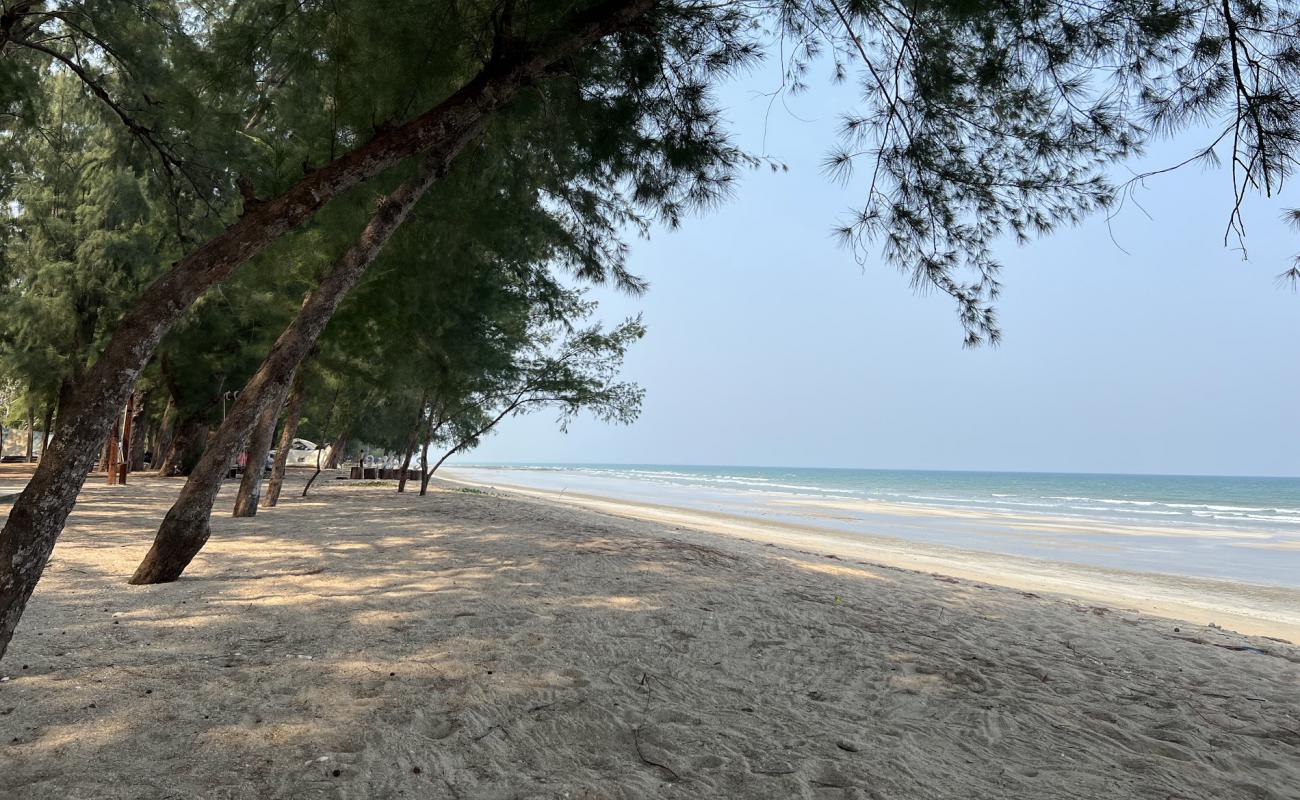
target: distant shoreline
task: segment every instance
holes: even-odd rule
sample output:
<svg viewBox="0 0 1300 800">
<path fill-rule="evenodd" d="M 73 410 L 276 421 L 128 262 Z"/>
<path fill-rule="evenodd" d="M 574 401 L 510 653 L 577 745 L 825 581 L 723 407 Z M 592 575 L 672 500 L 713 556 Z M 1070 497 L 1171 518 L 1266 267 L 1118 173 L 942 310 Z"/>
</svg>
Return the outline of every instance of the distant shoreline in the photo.
<svg viewBox="0 0 1300 800">
<path fill-rule="evenodd" d="M 1098 471 L 1089 470 L 971 469 L 937 468 L 933 469 L 912 467 L 809 466 L 778 464 L 653 463 L 649 462 L 572 462 L 497 461 L 483 462 L 459 461 L 448 465 L 448 469 L 463 468 L 486 469 L 539 468 L 619 467 L 694 468 L 782 470 L 786 469 L 824 471 L 848 470 L 865 472 L 898 473 L 946 473 L 962 475 L 1009 475 L 1162 478 L 1242 479 L 1293 481 L 1300 480 L 1300 474 L 1280 475 L 1249 473 L 1205 473 Z"/>
<path fill-rule="evenodd" d="M 1211 623 L 1247 634 L 1300 642 L 1300 590 L 1286 587 L 1253 584 L 1236 581 L 1123 570 L 962 549 L 874 535 L 853 535 L 811 525 L 759 520 L 743 516 L 567 491 L 554 491 L 471 478 L 451 467 L 440 470 L 438 477 L 453 483 L 496 489 L 631 518 L 685 527 L 713 534 L 812 551 L 835 556 L 1004 586 L 1024 591 L 1056 594 L 1199 624 Z"/>
</svg>

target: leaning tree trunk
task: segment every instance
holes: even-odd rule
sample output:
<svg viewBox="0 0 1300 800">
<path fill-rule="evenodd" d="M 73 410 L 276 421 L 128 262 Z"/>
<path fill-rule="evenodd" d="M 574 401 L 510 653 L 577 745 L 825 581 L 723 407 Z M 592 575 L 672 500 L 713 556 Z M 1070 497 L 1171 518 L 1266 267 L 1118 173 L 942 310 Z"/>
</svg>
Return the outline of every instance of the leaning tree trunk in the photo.
<svg viewBox="0 0 1300 800">
<path fill-rule="evenodd" d="M 302 490 L 301 496 L 305 498 L 313 484 L 322 472 L 322 450 L 318 448 L 316 452 L 316 464 L 314 473 L 312 474 Z"/>
<path fill-rule="evenodd" d="M 430 477 L 435 473 L 448 458 L 460 450 L 464 445 L 463 443 L 457 445 L 443 454 L 428 472 Z"/>
<path fill-rule="evenodd" d="M 13 505 L 0 536 L 0 659 L 5 651 L 93 463 L 97 449 L 162 337 L 204 292 L 311 217 L 330 200 L 421 151 L 437 155 L 450 163 L 477 132 L 487 117 L 557 64 L 587 45 L 631 24 L 655 7 L 658 0 L 608 0 L 555 26 L 555 36 L 535 47 L 521 46 L 513 53 L 496 53 L 478 74 L 454 94 L 406 124 L 375 136 L 367 143 L 306 176 L 273 200 L 247 203 L 238 221 L 185 257 L 151 284 L 121 320 L 92 368 L 79 383 L 48 454 Z"/>
<path fill-rule="evenodd" d="M 268 414 L 277 414 L 299 365 L 305 360 L 344 297 L 352 289 L 430 186 L 447 170 L 447 159 L 432 155 L 424 159 L 415 174 L 382 200 L 356 243 L 347 250 L 304 301 L 297 315 L 277 340 L 265 359 L 231 406 L 213 442 L 159 528 L 153 546 L 131 579 L 133 585 L 175 581 L 210 536 L 209 516 L 228 463 L 254 424 L 265 425 Z M 257 453 L 250 453 L 250 463 L 241 486 L 241 499 L 236 508 L 236 516 L 251 516 L 256 513 L 256 500 L 251 497 L 251 489 L 260 483 L 260 464 L 251 463 Z M 262 445 L 261 458 L 265 457 L 273 431 L 254 437 Z M 250 478 L 248 471 L 259 472 Z"/>
<path fill-rule="evenodd" d="M 309 490 L 322 472 L 322 461 L 323 451 L 318 444 L 316 452 L 316 463 L 314 472 L 305 485 L 301 493 L 301 497 L 307 497 Z M 337 390 L 331 401 L 326 414 L 325 419 L 320 428 L 322 433 L 328 431 L 335 412 L 339 396 L 341 391 Z M 345 438 L 346 434 L 346 428 L 340 436 Z"/>
<path fill-rule="evenodd" d="M 325 469 L 337 469 L 338 465 L 344 454 L 346 448 L 349 442 L 349 432 L 345 429 L 329 446 L 330 453 L 324 466 Z"/>
<path fill-rule="evenodd" d="M 129 457 L 129 470 L 135 472 L 144 471 L 144 455 L 148 430 L 147 420 L 149 407 L 152 395 L 152 390 L 143 390 L 138 395 L 134 409 L 135 418 L 132 425 L 130 439 L 127 444 Z"/>
<path fill-rule="evenodd" d="M 410 435 L 406 443 L 404 458 L 401 467 L 397 489 L 397 493 L 404 493 L 407 482 L 414 449 L 420 436 L 423 425 L 427 393 L 421 396 L 415 421 L 412 426 Z"/>
<path fill-rule="evenodd" d="M 169 461 L 170 455 L 177 432 L 176 425 L 178 415 L 173 398 L 169 396 L 158 426 L 155 438 L 151 446 L 152 458 L 150 467 L 160 475 L 165 475 L 165 468 Z"/>
<path fill-rule="evenodd" d="M 428 469 L 428 450 L 430 443 L 426 437 L 421 438 L 425 440 L 421 442 L 420 457 L 421 474 L 419 496 L 426 496 L 430 477 Z"/>
<path fill-rule="evenodd" d="M 56 407 L 55 426 L 60 430 L 64 427 L 64 423 L 67 419 L 67 415 L 70 411 L 77 386 L 70 377 L 65 376 L 60 382 L 58 393 L 56 399 Z M 57 429 L 50 433 L 58 433 Z"/>
<path fill-rule="evenodd" d="M 468 443 L 477 439 L 491 430 L 504 419 L 529 401 L 524 400 L 524 394 L 521 393 L 489 422 L 468 436 L 463 438 L 439 458 L 432 468 L 427 470 L 424 479 L 426 484 L 434 472 L 449 458 L 466 447 Z"/>
<path fill-rule="evenodd" d="M 405 454 L 400 470 L 397 488 L 397 493 L 404 493 L 408 478 L 410 466 L 413 456 L 414 442 L 411 442 Z"/>
<path fill-rule="evenodd" d="M 282 489 L 289 453 L 292 449 L 301 415 L 305 394 L 304 371 L 300 368 L 296 376 L 286 408 L 284 424 L 265 495 L 261 498 L 261 506 L 266 509 L 276 506 Z"/>
<path fill-rule="evenodd" d="M 235 517 L 255 517 L 260 499 L 262 479 L 265 461 L 273 441 L 276 424 L 284 401 L 284 394 L 277 392 L 279 400 L 266 405 L 254 427 L 252 439 L 247 452 L 248 457 L 237 494 L 233 513 Z"/>
<path fill-rule="evenodd" d="M 182 420 L 171 438 L 170 445 L 160 458 L 158 474 L 164 477 L 187 476 L 201 456 L 208 436 L 208 425 L 195 420 Z"/>
</svg>

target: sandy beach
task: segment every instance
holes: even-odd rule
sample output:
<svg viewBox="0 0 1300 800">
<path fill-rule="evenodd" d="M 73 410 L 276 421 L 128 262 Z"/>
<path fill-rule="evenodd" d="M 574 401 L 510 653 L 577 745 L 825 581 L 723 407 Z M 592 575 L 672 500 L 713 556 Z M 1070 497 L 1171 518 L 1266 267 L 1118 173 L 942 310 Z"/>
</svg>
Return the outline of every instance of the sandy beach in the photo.
<svg viewBox="0 0 1300 800">
<path fill-rule="evenodd" d="M 1115 576 L 1043 573 L 1026 576 L 1022 588 L 994 585 L 995 558 L 962 569 L 958 554 L 923 551 L 890 554 L 888 541 L 857 551 L 829 538 L 571 498 L 563 501 L 442 484 L 428 497 L 395 494 L 391 487 L 325 479 L 307 500 L 296 497 L 305 475 L 292 473 L 283 504 L 252 519 L 230 519 L 228 486 L 210 543 L 179 583 L 142 587 L 126 585 L 180 481 L 136 478 L 126 487 L 87 486 L 0 670 L 0 799 L 91 798 L 1128 798 L 1300 798 L 1300 648 L 1275 640 L 1128 610 L 1146 605 L 1049 596 L 1045 588 L 1091 597 L 1081 584 L 1123 585 Z M 1246 629 L 1217 609 L 1235 608 L 1262 633 L 1295 625 L 1294 597 L 1214 595 L 1197 607 L 1204 585 L 1152 586 L 1152 603 L 1177 600 L 1193 620 Z"/>
<path fill-rule="evenodd" d="M 449 470 L 439 474 L 454 484 L 493 490 L 498 486 L 511 493 L 632 518 L 839 557 L 978 581 L 1026 591 L 1052 593 L 1180 620 L 1189 620 L 1300 644 L 1300 589 L 1236 581 L 1096 567 L 1057 560 L 1019 557 L 965 548 L 933 545 L 876 534 L 849 534 L 826 526 L 772 521 L 746 516 L 565 491 L 559 492 L 484 480 L 484 472 Z M 906 507 L 881 503 L 818 501 L 785 500 L 823 510 L 841 507 L 869 507 L 879 515 L 892 515 L 916 524 L 943 517 L 991 518 L 992 513 L 955 509 Z M 1123 527 L 1095 521 L 1065 520 L 1042 515 L 999 519 L 999 525 L 1021 527 L 1044 539 L 1051 539 L 1057 530 L 1123 532 Z M 1175 535 L 1179 531 L 1146 529 L 1145 534 Z"/>
</svg>

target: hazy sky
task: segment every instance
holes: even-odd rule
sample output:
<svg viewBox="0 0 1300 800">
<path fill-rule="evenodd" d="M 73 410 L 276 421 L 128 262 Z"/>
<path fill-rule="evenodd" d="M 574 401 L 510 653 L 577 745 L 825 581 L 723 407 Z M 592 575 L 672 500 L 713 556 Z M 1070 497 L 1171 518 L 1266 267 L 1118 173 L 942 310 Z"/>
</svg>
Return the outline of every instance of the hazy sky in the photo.
<svg viewBox="0 0 1300 800">
<path fill-rule="evenodd" d="M 1275 277 L 1300 249 L 1300 237 L 1279 220 L 1282 207 L 1300 205 L 1300 192 L 1248 207 L 1249 262 L 1222 244 L 1230 193 L 1227 173 L 1190 168 L 1151 180 L 1139 199 L 1147 214 L 1130 205 L 1112 225 L 1118 249 L 1101 217 L 1025 247 L 1002 246 L 1005 292 L 999 306 L 1005 337 L 1000 348 L 965 349 L 952 302 L 943 295 L 916 296 L 904 276 L 875 258 L 862 267 L 831 238 L 832 225 L 862 193 L 830 182 L 820 170 L 846 97 L 823 88 L 776 105 L 765 123 L 771 68 L 726 91 L 722 99 L 741 144 L 785 161 L 789 173 L 747 172 L 731 202 L 672 231 L 657 230 L 650 241 L 634 240 L 631 267 L 652 283 L 642 299 L 596 291 L 607 320 L 643 312 L 650 333 L 631 353 L 624 374 L 648 390 L 641 420 L 629 427 L 614 427 L 583 419 L 561 435 L 550 412 L 508 420 L 495 436 L 461 462 L 596 462 L 1277 475 L 1300 475 L 1300 296 L 1276 286 Z M 1143 163 L 1173 164 L 1193 151 L 1193 140 L 1160 144 Z"/>
</svg>

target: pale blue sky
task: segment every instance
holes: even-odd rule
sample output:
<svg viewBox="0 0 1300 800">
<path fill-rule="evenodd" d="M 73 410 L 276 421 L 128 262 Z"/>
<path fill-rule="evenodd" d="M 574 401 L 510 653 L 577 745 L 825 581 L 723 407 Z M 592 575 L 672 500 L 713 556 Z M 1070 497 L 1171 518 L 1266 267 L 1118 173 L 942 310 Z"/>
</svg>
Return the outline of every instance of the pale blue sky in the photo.
<svg viewBox="0 0 1300 800">
<path fill-rule="evenodd" d="M 1006 291 L 999 305 L 1005 338 L 1000 348 L 963 349 L 952 302 L 942 295 L 916 296 L 896 270 L 873 259 L 863 268 L 831 238 L 831 227 L 857 196 L 823 177 L 819 163 L 831 146 L 843 96 L 823 88 L 776 105 L 764 126 L 767 101 L 754 91 L 772 84 L 763 71 L 723 97 L 740 143 L 786 161 L 789 173 L 747 172 L 732 202 L 633 246 L 631 267 L 652 283 L 643 299 L 596 292 L 608 320 L 643 311 L 650 333 L 629 356 L 624 374 L 647 389 L 643 416 L 627 428 L 582 419 L 561 435 L 549 411 L 504 422 L 498 434 L 461 462 L 603 462 L 997 470 L 1300 475 L 1299 369 L 1300 297 L 1275 285 L 1275 277 L 1300 248 L 1300 237 L 1278 219 L 1284 205 L 1300 205 L 1298 193 L 1248 206 L 1249 262 L 1222 245 L 1230 194 L 1227 174 L 1190 168 L 1152 180 L 1139 198 L 1152 219 L 1130 206 L 1113 224 L 1118 250 L 1101 218 L 1024 247 L 1003 246 Z M 1145 163 L 1162 166 L 1183 159 L 1195 144 L 1190 140 L 1159 144 Z"/>
</svg>

